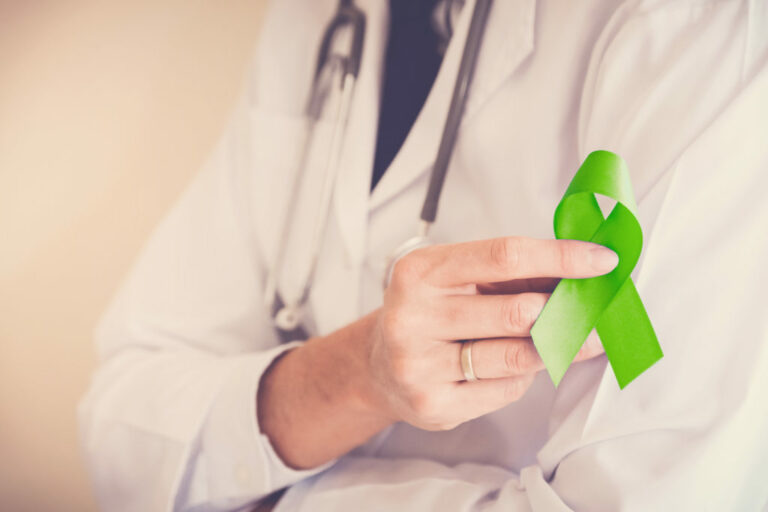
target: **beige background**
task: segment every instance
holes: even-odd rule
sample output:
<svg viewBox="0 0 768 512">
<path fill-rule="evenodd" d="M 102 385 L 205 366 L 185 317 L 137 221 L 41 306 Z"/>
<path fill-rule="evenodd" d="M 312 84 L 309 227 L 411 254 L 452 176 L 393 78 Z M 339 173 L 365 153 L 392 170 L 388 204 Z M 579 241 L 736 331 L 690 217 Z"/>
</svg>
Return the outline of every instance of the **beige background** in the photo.
<svg viewBox="0 0 768 512">
<path fill-rule="evenodd" d="M 147 234 L 201 162 L 212 145 L 239 88 L 242 74 L 258 31 L 265 0 L 207 0 L 55 1 L 0 0 L 0 510 L 61 510 L 86 511 L 95 509 L 77 445 L 75 406 L 86 387 L 95 360 L 91 336 L 94 323 Z"/>
</svg>

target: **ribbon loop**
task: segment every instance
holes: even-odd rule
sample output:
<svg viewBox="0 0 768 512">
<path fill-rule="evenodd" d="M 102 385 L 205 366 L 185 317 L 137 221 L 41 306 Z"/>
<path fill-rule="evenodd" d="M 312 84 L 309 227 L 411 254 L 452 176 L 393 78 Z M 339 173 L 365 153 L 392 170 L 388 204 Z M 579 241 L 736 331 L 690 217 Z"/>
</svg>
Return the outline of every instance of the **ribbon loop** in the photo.
<svg viewBox="0 0 768 512">
<path fill-rule="evenodd" d="M 617 155 L 607 151 L 595 151 L 588 156 L 575 175 L 555 211 L 554 228 L 556 238 L 584 240 L 604 245 L 618 253 L 619 262 L 614 270 L 605 275 L 587 279 L 563 279 L 558 285 L 531 330 L 534 343 L 556 387 L 592 329 L 596 328 L 621 389 L 664 356 L 644 307 L 630 276 L 639 258 L 642 248 L 642 232 L 637 216 L 637 209 L 626 163 Z M 615 200 L 616 204 L 608 217 L 604 218 L 594 194 L 599 194 Z"/>
</svg>

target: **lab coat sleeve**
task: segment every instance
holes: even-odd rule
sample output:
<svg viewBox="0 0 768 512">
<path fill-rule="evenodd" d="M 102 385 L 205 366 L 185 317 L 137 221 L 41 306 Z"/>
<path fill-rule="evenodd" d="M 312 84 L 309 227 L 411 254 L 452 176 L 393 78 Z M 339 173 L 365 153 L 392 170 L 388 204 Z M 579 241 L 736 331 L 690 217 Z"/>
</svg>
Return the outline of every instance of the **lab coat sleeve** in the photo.
<svg viewBox="0 0 768 512">
<path fill-rule="evenodd" d="M 665 194 L 654 228 L 645 242 L 645 261 L 635 281 L 665 352 L 664 358 L 621 391 L 604 359 L 574 366 L 561 384 L 552 414 L 549 439 L 538 453 L 537 462 L 517 472 L 481 465 L 463 464 L 451 467 L 424 460 L 348 457 L 324 474 L 292 487 L 277 511 L 323 511 L 352 509 L 415 511 L 543 511 L 762 510 L 768 505 L 768 302 L 768 145 L 768 66 L 764 68 L 680 156 L 664 178 Z"/>
<path fill-rule="evenodd" d="M 262 298 L 261 267 L 248 199 L 250 189 L 248 110 L 244 102 L 236 110 L 229 127 L 209 161 L 152 236 L 96 332 L 101 361 L 90 388 L 79 409 L 82 443 L 99 501 L 105 511 L 232 510 L 311 474 L 315 471 L 293 471 L 281 462 L 257 424 L 256 399 L 260 376 L 277 356 L 297 344 L 279 345 L 268 322 Z"/>
</svg>

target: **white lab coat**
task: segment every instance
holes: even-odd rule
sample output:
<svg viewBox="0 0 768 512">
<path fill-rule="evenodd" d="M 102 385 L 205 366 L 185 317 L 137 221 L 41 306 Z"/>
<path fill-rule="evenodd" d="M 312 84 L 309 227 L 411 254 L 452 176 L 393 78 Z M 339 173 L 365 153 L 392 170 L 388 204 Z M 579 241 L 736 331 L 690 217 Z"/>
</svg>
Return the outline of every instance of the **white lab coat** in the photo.
<svg viewBox="0 0 768 512">
<path fill-rule="evenodd" d="M 768 495 L 768 153 L 768 3 L 763 0 L 587 0 L 577 3 L 552 0 L 495 0 L 433 234 L 438 243 L 510 235 L 552 237 L 552 212 L 579 164 L 592 149 L 612 149 L 628 161 L 645 236 L 643 257 L 633 276 L 666 355 L 663 359 L 621 392 L 604 357 L 572 366 L 557 391 L 543 372 L 520 402 L 446 432 L 427 432 L 399 423 L 352 453 L 317 471 L 296 472 L 283 465 L 258 427 L 255 410 L 256 389 L 262 372 L 282 349 L 272 332 L 262 297 L 266 269 L 274 255 L 306 125 L 302 113 L 320 37 L 337 0 L 279 0 L 270 9 L 245 95 L 211 160 L 152 237 L 97 332 L 102 362 L 80 411 L 84 448 L 102 507 L 110 511 L 231 510 L 293 483 L 278 510 L 525 511 L 767 510 Z M 413 233 L 446 113 L 473 2 L 466 4 L 432 91 L 405 144 L 373 193 L 369 192 L 387 21 L 384 0 L 357 0 L 368 17 L 363 59 L 325 241 L 309 304 L 312 331 L 323 335 L 378 307 L 386 255 Z M 296 239 L 280 285 L 285 296 L 297 293 L 302 253 L 316 209 L 316 175 L 309 171 L 294 214 Z"/>
</svg>

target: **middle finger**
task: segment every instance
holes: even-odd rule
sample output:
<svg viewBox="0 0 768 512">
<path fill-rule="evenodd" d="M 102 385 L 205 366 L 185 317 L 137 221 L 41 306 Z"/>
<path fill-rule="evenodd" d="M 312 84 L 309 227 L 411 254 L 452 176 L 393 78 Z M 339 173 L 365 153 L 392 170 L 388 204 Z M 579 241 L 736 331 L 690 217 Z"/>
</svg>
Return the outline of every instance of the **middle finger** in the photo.
<svg viewBox="0 0 768 512">
<path fill-rule="evenodd" d="M 524 293 L 511 295 L 458 295 L 441 298 L 438 309 L 429 318 L 431 334 L 433 338 L 448 340 L 506 337 L 526 337 L 550 295 L 546 293 Z"/>
</svg>

